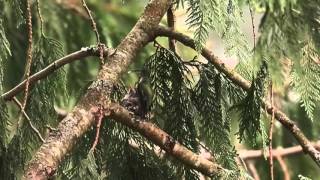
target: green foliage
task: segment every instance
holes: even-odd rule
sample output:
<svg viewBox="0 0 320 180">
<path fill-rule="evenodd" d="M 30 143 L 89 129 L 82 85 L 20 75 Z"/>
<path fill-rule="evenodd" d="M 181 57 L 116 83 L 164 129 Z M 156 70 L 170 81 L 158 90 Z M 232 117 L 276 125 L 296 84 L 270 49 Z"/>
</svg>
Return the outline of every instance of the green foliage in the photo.
<svg viewBox="0 0 320 180">
<path fill-rule="evenodd" d="M 229 170 L 225 169 L 219 173 L 218 178 L 213 178 L 211 179 L 227 180 L 236 180 L 240 179 L 247 180 L 253 180 L 253 178 L 247 173 L 242 170 L 238 171 L 240 170 L 234 171 L 236 170 Z"/>
<path fill-rule="evenodd" d="M 80 140 L 73 155 L 68 158 L 59 171 L 59 176 L 63 179 L 105 179 L 116 180 L 139 179 L 145 180 L 152 179 L 177 179 L 173 171 L 169 166 L 167 161 L 158 157 L 154 153 L 155 147 L 145 139 L 141 137 L 138 133 L 110 119 L 104 119 L 99 140 L 99 143 L 94 153 L 88 152 L 93 142 L 92 141 L 95 136 L 95 132 L 91 131 L 86 134 L 84 138 Z M 120 101 L 126 93 L 125 87 L 120 83 L 114 87 L 114 90 L 111 96 L 114 101 Z"/>
<path fill-rule="evenodd" d="M 150 57 L 145 65 L 149 82 L 153 92 L 151 116 L 159 126 L 192 151 L 198 153 L 200 143 L 215 155 L 215 159 L 225 169 L 212 179 L 251 179 L 236 164 L 234 158 L 236 154 L 233 144 L 231 127 L 234 123 L 229 108 L 235 104 L 240 113 L 240 139 L 257 145 L 257 138 L 261 137 L 265 145 L 265 134 L 260 112 L 267 72 L 264 64 L 254 79 L 252 71 L 262 59 L 267 59 L 268 69 L 274 82 L 281 87 L 285 78 L 283 72 L 286 67 L 285 61 L 293 61 L 291 73 L 293 89 L 298 93 L 309 117 L 315 118 L 320 96 L 319 71 L 320 28 L 319 17 L 319 0 L 283 0 L 279 1 L 253 0 L 248 1 L 238 0 L 176 0 L 177 6 L 186 7 L 188 15 L 187 22 L 190 28 L 195 30 L 198 52 L 212 31 L 220 36 L 224 42 L 228 55 L 236 55 L 239 60 L 248 60 L 250 54 L 244 36 L 239 27 L 242 22 L 242 8 L 250 3 L 254 10 L 265 12 L 260 25 L 260 34 L 253 61 L 242 62 L 235 71 L 239 71 L 248 79 L 253 79 L 251 90 L 247 94 L 222 74 L 217 71 L 212 64 L 206 64 L 195 61 L 185 62 L 177 54 L 158 46 L 155 53 Z M 130 129 L 109 119 L 104 119 L 98 145 L 94 153 L 89 151 L 95 137 L 95 128 L 93 128 L 80 139 L 72 153 L 59 168 L 58 179 L 180 179 L 198 179 L 197 172 L 171 159 L 159 157 L 154 153 L 159 151 L 153 144 Z M 32 73 L 38 72 L 50 63 L 63 56 L 64 52 L 72 52 L 96 42 L 89 22 L 78 14 L 57 4 L 56 1 L 42 1 L 41 8 L 44 18 L 45 36 L 40 36 L 39 21 L 34 2 L 33 6 L 34 54 Z M 30 88 L 30 95 L 26 109 L 32 121 L 42 134 L 46 134 L 45 125 L 57 126 L 58 122 L 53 106 L 67 105 L 72 108 L 73 104 L 64 100 L 73 101 L 81 88 L 97 74 L 100 61 L 84 60 L 74 63 L 42 80 Z M 25 25 L 25 1 L 11 0 L 0 0 L 0 94 L 21 81 L 27 44 Z M 21 177 L 24 165 L 41 143 L 26 121 L 17 121 L 17 108 L 0 99 L 0 179 L 13 179 Z M 89 5 L 95 16 L 102 41 L 110 47 L 115 47 L 135 23 L 145 1 L 127 0 L 113 0 L 109 1 L 91 1 Z M 126 92 L 125 84 L 114 86 L 113 101 L 118 103 Z M 131 69 L 140 69 L 151 49 L 151 47 L 137 57 L 138 63 L 132 65 Z M 134 84 L 132 75 L 124 77 L 126 84 Z M 293 141 L 285 137 L 280 141 L 287 145 L 291 145 Z M 319 125 L 310 123 L 308 127 L 315 131 Z M 295 120 L 297 111 L 288 106 Z M 71 92 L 68 98 L 66 94 L 66 84 Z M 296 171 L 298 165 L 293 167 L 294 174 L 303 173 Z M 307 124 L 298 122 L 302 127 Z M 303 170 L 310 166 L 304 166 Z M 286 101 L 290 105 L 294 104 Z"/>
<path fill-rule="evenodd" d="M 9 54 L 11 56 L 10 44 L 6 37 L 5 32 L 3 25 L 3 21 L 4 20 L 0 19 L 0 38 L 1 36 L 0 43 L 0 50 L 2 51 L 1 55 L 0 62 L 1 67 L 3 67 L 3 62 L 2 64 L 3 59 L 6 59 Z"/>
<path fill-rule="evenodd" d="M 263 145 L 266 145 L 266 134 L 264 130 L 264 126 L 260 116 L 261 114 L 262 103 L 260 99 L 264 97 L 265 85 L 268 75 L 267 65 L 264 60 L 260 70 L 257 74 L 256 78 L 252 82 L 251 87 L 246 96 L 236 107 L 240 113 L 239 133 L 240 143 L 244 138 L 253 145 L 257 145 L 256 141 L 260 134 L 262 139 Z"/>
<path fill-rule="evenodd" d="M 8 3 L 11 10 L 12 8 L 12 16 L 13 14 L 15 21 L 16 19 L 16 25 L 17 29 L 21 25 L 25 23 L 24 15 L 24 11 L 23 13 L 22 9 L 25 5 L 23 7 L 22 3 L 25 1 L 15 0 L 4 0 L 8 2 L 7 5 Z"/>
<path fill-rule="evenodd" d="M 0 51 L 2 52 L 0 55 L 0 92 L 2 95 L 3 91 L 3 84 L 2 86 L 3 78 L 3 66 L 4 68 L 3 58 L 6 58 L 8 52 L 9 54 L 10 52 L 9 43 L 6 38 L 4 30 L 2 23 L 2 17 L 1 15 L 0 24 L 0 37 L 1 35 L 0 42 Z M 4 147 L 5 137 L 4 133 L 6 132 L 5 127 L 6 129 L 6 121 L 7 117 L 6 106 L 4 101 L 1 97 L 0 99 L 0 129 L 1 133 L 0 138 L 0 143 L 1 149 L 3 145 Z"/>
<path fill-rule="evenodd" d="M 196 45 L 198 50 L 201 50 L 202 48 L 202 43 L 203 43 L 207 40 L 211 26 L 210 22 L 213 17 L 212 18 L 211 14 L 208 14 L 205 7 L 208 7 L 207 1 L 190 1 L 190 5 L 191 4 L 188 9 L 188 10 L 190 13 L 187 22 L 191 27 L 196 27 L 195 34 L 195 39 L 197 40 L 197 44 Z"/>
<path fill-rule="evenodd" d="M 244 36 L 241 30 L 239 25 L 242 21 L 242 13 L 237 1 L 229 0 L 230 1 L 220 0 L 185 0 L 181 1 L 177 1 L 178 5 L 181 3 L 187 2 L 188 4 L 187 13 L 188 11 L 188 17 L 187 21 L 186 21 L 190 28 L 194 28 L 195 30 L 194 37 L 196 41 L 196 48 L 199 52 L 202 48 L 203 43 L 205 43 L 211 31 L 216 32 L 224 41 L 225 48 L 228 55 L 235 55 L 241 60 L 247 60 L 250 54 L 248 46 Z"/>
<path fill-rule="evenodd" d="M 2 156 L 2 153 L 5 147 L 6 147 L 7 135 L 7 128 L 8 116 L 7 107 L 3 99 L 0 96 L 0 156 Z"/>
<path fill-rule="evenodd" d="M 195 104 L 199 112 L 201 117 L 200 122 L 201 135 L 205 143 L 215 155 L 216 160 L 224 167 L 230 169 L 237 170 L 235 159 L 236 154 L 234 148 L 231 144 L 230 139 L 230 120 L 227 116 L 223 103 L 222 84 L 223 83 L 222 76 L 216 72 L 216 70 L 213 65 L 209 63 L 201 66 L 200 78 L 194 90 L 195 92 L 194 98 Z"/>
<path fill-rule="evenodd" d="M 78 141 L 72 156 L 68 156 L 61 166 L 60 167 L 58 172 L 58 176 L 62 179 L 103 179 L 100 177 L 102 177 L 100 173 L 101 166 L 97 163 L 95 154 L 89 151 L 93 142 L 92 140 L 95 139 L 95 132 L 92 127 L 89 132 L 86 133 L 82 139 Z"/>
<path fill-rule="evenodd" d="M 155 54 L 150 57 L 146 63 L 145 69 L 148 70 L 151 87 L 154 92 L 153 105 L 153 109 L 156 114 L 155 118 L 161 126 L 167 132 L 176 140 L 195 152 L 198 151 L 197 135 L 194 121 L 195 109 L 191 99 L 191 80 L 187 78 L 185 74 L 191 75 L 188 68 L 181 59 L 172 52 L 160 46 L 158 46 Z M 179 170 L 182 176 L 184 175 L 188 178 L 193 179 L 197 179 L 197 175 L 193 172 L 195 171 L 185 168 Z"/>
<path fill-rule="evenodd" d="M 230 120 L 225 110 L 229 104 L 237 101 L 244 96 L 243 92 L 236 87 L 228 80 L 223 76 L 219 74 L 212 64 L 203 64 L 196 61 L 184 62 L 174 53 L 158 45 L 156 53 L 149 58 L 145 66 L 153 93 L 152 111 L 155 113 L 156 122 L 167 132 L 184 145 L 196 153 L 199 142 L 195 139 L 199 137 L 195 127 L 201 132 L 200 138 L 205 144 L 215 155 L 215 159 L 224 167 L 229 169 L 227 173 L 216 176 L 215 178 L 233 177 L 235 179 L 240 176 L 238 168 L 234 159 L 236 152 L 230 141 Z M 198 68 L 200 79 L 195 82 L 194 74 L 191 72 L 190 67 Z M 198 178 L 196 174 L 190 174 L 189 179 L 194 178 Z M 181 171 L 178 167 L 177 172 Z"/>
<path fill-rule="evenodd" d="M 58 90 L 66 93 L 66 87 L 65 83 L 66 79 L 64 69 L 59 70 L 38 83 L 31 89 L 30 94 L 30 98 L 29 103 L 26 110 L 31 117 L 34 123 L 43 130 L 44 130 L 45 125 L 56 125 L 56 113 L 54 109 L 54 104 L 56 100 L 56 95 Z M 42 36 L 39 40 L 36 45 L 33 53 L 34 55 L 32 69 L 32 73 L 38 72 L 51 63 L 55 60 L 60 58 L 64 55 L 63 51 L 62 46 L 59 41 L 51 38 Z"/>
<path fill-rule="evenodd" d="M 318 62 L 320 57 L 317 53 L 313 44 L 307 43 L 302 50 L 301 56 L 301 60 L 293 65 L 295 66 L 299 66 L 293 69 L 292 76 L 292 82 L 295 89 L 300 95 L 302 105 L 305 109 L 309 117 L 313 120 L 315 116 L 313 116 L 316 103 L 320 101 L 320 71 Z"/>
<path fill-rule="evenodd" d="M 284 82 L 285 78 L 281 72 L 286 68 L 284 65 L 288 59 L 293 62 L 293 66 L 291 72 L 293 88 L 297 91 L 301 98 L 301 103 L 310 118 L 313 119 L 315 103 L 319 101 L 319 81 L 315 80 L 318 74 L 316 70 L 318 65 L 315 58 L 319 57 L 320 39 L 320 27 L 319 16 L 320 12 L 319 1 L 314 1 L 310 0 L 306 1 L 286 0 L 288 1 L 269 1 L 265 4 L 261 3 L 266 10 L 260 24 L 260 31 L 262 32 L 258 42 L 257 53 L 258 59 L 265 57 L 270 60 L 268 61 L 273 82 Z M 279 86 L 283 86 L 283 84 L 279 84 Z"/>
<path fill-rule="evenodd" d="M 107 123 L 112 126 L 108 130 L 108 135 L 109 139 L 105 151 L 107 156 L 105 158 L 107 163 L 106 166 L 106 170 L 108 175 L 108 179 L 114 180 L 137 179 L 147 180 L 150 179 L 176 179 L 172 169 L 167 165 L 166 160 L 162 160 L 154 154 L 155 148 L 139 135 L 131 130 L 125 127 L 117 125 L 111 121 Z"/>
<path fill-rule="evenodd" d="M 102 179 L 100 175 L 97 170 L 98 168 L 97 164 L 96 163 L 96 159 L 93 152 L 89 152 L 86 158 L 81 160 L 80 161 L 77 165 L 76 172 L 75 170 L 70 178 L 71 179 L 82 179 L 86 180 L 95 179 L 99 180 Z"/>
<path fill-rule="evenodd" d="M 7 130 L 8 126 L 8 111 L 7 106 L 3 98 L 1 96 L 0 98 L 0 180 L 1 178 L 2 177 L 6 177 L 5 174 L 13 172 L 12 170 L 7 170 L 7 164 L 4 163 L 5 161 L 7 150 L 8 134 Z M 5 67 L 5 62 L 10 54 L 11 56 L 10 44 L 6 37 L 5 31 L 3 25 L 3 12 L 0 12 L 0 93 L 1 95 L 4 91 L 3 92 L 4 84 L 3 86 L 4 76 L 3 71 Z M 0 9 L 3 9 L 4 4 L 1 0 L 0 3 Z"/>
<path fill-rule="evenodd" d="M 34 150 L 38 147 L 40 141 L 34 131 L 30 128 L 29 124 L 22 119 L 16 118 L 20 120 L 11 122 L 18 127 L 12 126 L 10 128 L 11 130 L 17 128 L 16 132 L 12 132 L 14 137 L 9 141 L 8 147 L 2 157 L 2 162 L 8 168 L 4 168 L 6 172 L 2 174 L 5 179 L 11 177 L 19 177 L 22 175 L 24 163 L 30 160 Z M 56 114 L 53 107 L 55 100 L 56 88 L 62 90 L 63 84 L 63 69 L 62 71 L 62 75 L 58 73 L 42 81 L 31 88 L 30 95 L 27 106 L 26 111 L 31 117 L 33 124 L 39 129 L 41 134 L 45 134 L 45 126 L 51 124 L 57 124 L 56 119 Z M 58 59 L 62 56 L 61 45 L 55 40 L 44 37 L 43 36 L 36 45 L 34 52 L 34 63 L 32 67 L 32 73 L 37 72 L 42 69 L 54 60 Z M 6 123 L 5 119 L 0 123 Z M 6 132 L 5 130 L 0 132 Z"/>
<path fill-rule="evenodd" d="M 295 5 L 295 2 L 296 4 L 298 0 L 282 0 L 278 1 L 272 0 L 249 0 L 256 6 L 263 6 L 267 7 L 271 10 L 269 11 L 276 11 L 281 12 L 285 11 L 285 9 L 293 5 Z"/>
<path fill-rule="evenodd" d="M 223 88 L 222 93 L 223 95 L 226 108 L 231 108 L 229 107 L 240 102 L 245 96 L 245 92 L 243 89 L 236 85 L 230 80 L 226 77 L 222 75 L 220 76 L 223 76 L 223 80 L 222 87 Z"/>
<path fill-rule="evenodd" d="M 149 77 L 153 91 L 154 91 L 153 108 L 160 112 L 157 114 L 161 115 L 159 118 L 163 115 L 166 116 L 165 121 L 169 122 L 157 122 L 162 123 L 166 130 L 175 138 L 180 142 L 192 149 L 196 150 L 197 148 L 195 138 L 194 125 L 192 121 L 192 113 L 194 110 L 191 104 L 190 93 L 191 93 L 190 89 L 191 81 L 185 77 L 184 73 L 189 73 L 190 71 L 183 61 L 172 52 L 162 47 L 157 47 L 155 54 L 150 57 L 146 63 L 146 67 L 145 69 L 149 71 Z M 183 134 L 185 136 L 179 136 Z M 179 128 L 177 128 L 179 124 Z"/>
<path fill-rule="evenodd" d="M 7 60 L 8 56 L 11 56 L 10 44 L 6 36 L 5 30 L 3 26 L 3 12 L 0 12 L 0 52 L 1 50 L 0 57 L 0 92 L 2 95 L 3 91 L 3 70 L 5 66 L 5 60 Z M 0 3 L 0 10 L 3 9 L 4 9 L 4 5 L 2 1 Z"/>
</svg>

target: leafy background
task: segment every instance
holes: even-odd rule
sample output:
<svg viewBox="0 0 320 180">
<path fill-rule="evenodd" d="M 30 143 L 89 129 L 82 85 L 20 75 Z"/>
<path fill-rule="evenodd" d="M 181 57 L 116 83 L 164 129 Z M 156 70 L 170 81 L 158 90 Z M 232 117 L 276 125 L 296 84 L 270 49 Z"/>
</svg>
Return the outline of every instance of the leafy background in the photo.
<svg viewBox="0 0 320 180">
<path fill-rule="evenodd" d="M 202 141 L 217 155 L 216 160 L 226 168 L 237 171 L 233 159 L 239 149 L 260 149 L 267 144 L 264 133 L 268 128 L 270 118 L 260 113 L 261 109 L 257 99 L 266 94 L 266 81 L 273 80 L 276 105 L 289 115 L 309 138 L 315 141 L 319 139 L 320 126 L 318 109 L 320 96 L 319 50 L 320 42 L 320 2 L 316 0 L 285 0 L 277 1 L 253 0 L 249 1 L 237 0 L 177 0 L 178 30 L 191 35 L 196 39 L 198 51 L 205 44 L 224 59 L 226 64 L 235 67 L 237 71 L 255 83 L 249 93 L 245 93 L 235 86 L 212 66 L 199 57 L 197 62 L 191 61 L 198 53 L 178 44 L 177 52 L 182 58 L 162 47 L 155 47 L 151 44 L 141 51 L 127 73 L 122 78 L 126 88 L 119 84 L 118 91 L 114 95 L 115 100 L 120 100 L 128 87 L 134 87 L 145 68 L 150 71 L 146 73 L 150 87 L 156 95 L 152 100 L 152 110 L 155 114 L 155 122 L 189 148 L 198 152 L 198 140 Z M 175 179 L 180 176 L 184 176 L 188 179 L 197 179 L 195 172 L 174 161 L 160 160 L 152 154 L 151 144 L 136 133 L 111 121 L 104 121 L 100 143 L 96 154 L 88 153 L 95 135 L 95 130 L 90 130 L 81 141 L 72 156 L 68 157 L 59 170 L 57 179 L 89 179 L 93 177 L 97 179 L 148 179 L 156 177 L 160 179 Z M 89 23 L 83 16 L 84 11 L 79 1 L 71 0 L 39 1 L 44 19 L 44 36 L 40 31 L 40 23 L 35 3 L 33 4 L 34 54 L 32 73 L 37 72 L 48 64 L 64 55 L 95 43 L 95 37 Z M 99 58 L 87 58 L 70 64 L 34 86 L 30 93 L 30 100 L 26 110 L 33 122 L 43 135 L 47 133 L 46 124 L 55 127 L 58 123 L 54 107 L 69 110 L 73 107 L 87 86 L 94 78 L 99 68 Z M 25 1 L 11 0 L 0 0 L 1 13 L 0 26 L 0 93 L 5 92 L 20 82 L 24 74 L 25 58 L 27 46 L 25 16 Z M 12 179 L 21 175 L 23 166 L 40 144 L 38 137 L 33 133 L 25 120 L 19 118 L 19 110 L 11 103 L 6 103 L 0 100 L 0 129 L 0 176 Z M 134 25 L 146 2 L 135 0 L 88 0 L 89 7 L 94 14 L 102 40 L 108 47 L 115 47 Z M 294 180 L 301 174 L 315 179 L 320 175 L 314 162 L 304 154 L 284 158 Z M 273 147 L 287 147 L 296 145 L 296 140 L 276 122 L 274 133 Z M 268 162 L 262 158 L 255 162 L 262 180 L 268 177 Z M 256 47 L 254 50 L 251 20 L 249 7 L 254 13 L 256 40 Z M 275 160 L 275 171 L 276 179 L 283 179 L 283 174 L 279 165 Z M 166 48 L 167 41 L 165 37 L 156 40 Z M 132 142 L 142 148 L 137 150 L 131 147 Z M 201 101 L 205 106 L 197 106 Z M 159 63 L 159 59 L 166 60 Z M 265 61 L 268 67 L 266 71 Z"/>
</svg>

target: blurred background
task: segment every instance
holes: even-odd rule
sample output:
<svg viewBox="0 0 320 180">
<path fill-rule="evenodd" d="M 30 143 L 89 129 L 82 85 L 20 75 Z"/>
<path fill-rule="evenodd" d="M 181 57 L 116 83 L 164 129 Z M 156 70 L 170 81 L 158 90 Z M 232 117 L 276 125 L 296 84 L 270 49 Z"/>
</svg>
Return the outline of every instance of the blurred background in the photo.
<svg viewBox="0 0 320 180">
<path fill-rule="evenodd" d="M 58 40 L 62 45 L 64 55 L 78 50 L 84 47 L 96 44 L 96 39 L 85 11 L 82 6 L 81 1 L 77 0 L 53 0 L 51 1 L 45 1 L 41 4 L 44 21 L 44 31 L 46 36 Z M 133 27 L 147 2 L 147 0 L 88 0 L 87 3 L 95 18 L 102 41 L 109 47 L 116 47 L 119 43 L 131 29 Z M 69 111 L 74 106 L 82 92 L 95 77 L 99 69 L 99 58 L 86 58 L 67 65 L 63 68 L 63 72 L 66 73 L 66 83 L 58 85 L 55 91 L 55 100 L 54 105 L 57 110 Z M 13 52 L 11 57 L 6 64 L 7 67 L 4 73 L 5 91 L 10 89 L 20 82 L 24 72 L 27 44 L 25 29 L 25 23 L 18 27 L 19 17 L 15 15 L 15 11 L 11 9 L 6 9 L 7 20 L 5 22 L 5 27 Z M 320 132 L 319 113 L 317 109 L 314 122 L 309 119 L 304 110 L 300 105 L 296 94 L 292 89 L 285 86 L 289 82 L 281 82 L 280 85 L 275 87 L 275 97 L 276 105 L 285 112 L 291 119 L 296 120 L 298 125 L 309 139 L 315 142 L 320 139 Z M 320 177 L 320 172 L 313 160 L 302 152 L 289 156 L 282 157 L 287 169 L 285 173 L 278 160 L 274 160 L 275 179 L 284 179 L 286 173 L 290 175 L 291 179 L 298 179 L 299 174 L 316 179 Z M 134 63 L 130 67 L 128 72 L 124 74 L 122 79 L 127 87 L 133 87 L 139 78 L 139 72 L 147 58 L 152 55 L 155 49 L 151 43 L 142 50 L 135 59 Z M 212 31 L 206 45 L 217 56 L 224 61 L 227 66 L 234 68 L 238 63 L 237 57 L 226 55 L 223 41 Z M 291 134 L 286 131 L 277 121 L 274 128 L 273 148 L 284 148 L 297 145 Z M 252 20 L 249 7 L 243 7 L 243 20 L 241 27 L 248 43 L 249 47 L 253 48 L 254 41 Z M 176 28 L 177 31 L 193 36 L 193 29 L 189 29 L 185 22 L 187 17 L 186 10 L 181 7 L 176 10 L 177 23 Z M 251 165 L 253 164 L 261 180 L 268 179 L 269 175 L 268 168 L 268 161 L 262 157 L 251 160 Z M 177 42 L 178 54 L 186 60 L 190 60 L 199 54 Z M 259 37 L 260 32 L 258 28 L 264 12 L 263 8 L 253 14 L 256 42 Z M 238 150 L 252 149 L 252 147 L 238 142 L 237 135 L 232 138 Z M 238 126 L 236 122 L 237 114 L 233 114 L 235 120 L 231 127 L 234 135 L 238 130 Z M 167 38 L 158 38 L 157 41 L 167 47 Z M 39 28 L 39 21 L 35 16 L 34 28 Z M 267 128 L 268 128 L 270 116 L 264 116 Z M 11 114 L 18 114 L 16 108 L 12 107 L 10 109 Z M 161 24 L 166 26 L 166 19 L 164 18 Z M 287 77 L 283 80 L 290 80 L 289 75 L 284 73 Z M 33 68 L 33 73 L 37 71 L 37 68 Z M 35 38 L 41 37 L 36 33 Z M 35 59 L 35 63 L 42 63 Z M 63 88 L 67 90 L 65 94 Z M 198 58 L 205 61 L 202 57 Z"/>
</svg>

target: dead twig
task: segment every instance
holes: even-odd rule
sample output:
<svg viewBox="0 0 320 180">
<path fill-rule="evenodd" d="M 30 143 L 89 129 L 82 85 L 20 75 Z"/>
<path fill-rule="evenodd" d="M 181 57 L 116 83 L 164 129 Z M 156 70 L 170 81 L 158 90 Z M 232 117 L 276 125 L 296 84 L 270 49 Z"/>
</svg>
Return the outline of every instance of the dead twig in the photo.
<svg viewBox="0 0 320 180">
<path fill-rule="evenodd" d="M 29 124 L 29 125 L 32 129 L 37 135 L 42 142 L 46 142 L 45 141 L 38 129 L 34 126 L 30 118 L 25 111 L 25 110 L 22 109 L 22 105 L 19 100 L 15 97 L 13 97 L 13 100 L 18 107 L 20 108 L 21 112 L 27 120 Z"/>
<path fill-rule="evenodd" d="M 103 109 L 102 105 L 101 107 L 100 105 L 94 113 L 97 123 L 96 130 L 96 134 L 94 142 L 90 150 L 91 152 L 95 152 L 94 151 L 98 143 L 100 134 L 100 129 L 104 115 Z"/>
<path fill-rule="evenodd" d="M 27 0 L 27 18 L 28 36 L 28 45 L 26 63 L 25 74 L 26 80 L 24 96 L 23 103 L 21 108 L 21 112 L 24 112 L 25 107 L 27 103 L 29 87 L 30 74 L 32 61 L 32 51 L 33 47 L 32 40 L 33 35 L 32 32 L 32 19 L 31 8 L 31 4 L 30 0 Z"/>
<path fill-rule="evenodd" d="M 97 46 L 98 47 L 100 56 L 99 56 L 101 63 L 102 66 L 104 63 L 104 50 L 106 46 L 104 46 L 106 45 L 101 43 L 100 38 L 99 32 L 98 32 L 96 23 L 91 13 L 91 12 L 86 3 L 85 0 L 82 0 L 82 2 L 83 6 L 87 13 L 91 22 L 91 25 L 96 36 Z"/>
<path fill-rule="evenodd" d="M 82 0 L 82 2 L 83 6 L 87 13 L 90 19 L 91 23 L 91 25 L 96 36 L 96 40 L 99 45 L 100 42 L 100 37 L 99 33 L 97 29 L 96 22 L 94 20 L 90 10 L 87 5 L 85 1 L 86 0 Z"/>
<path fill-rule="evenodd" d="M 249 8 L 251 20 L 252 28 L 253 38 L 253 42 L 254 48 L 253 48 L 255 52 L 256 46 L 256 36 L 255 31 L 254 18 L 254 14 L 253 9 L 252 9 L 250 0 L 249 0 L 249 4 L 248 2 L 249 6 Z"/>
<path fill-rule="evenodd" d="M 258 173 L 256 169 L 253 161 L 248 161 L 247 164 L 248 164 L 248 168 L 250 173 L 253 177 L 255 180 L 260 180 L 259 174 Z"/>
<path fill-rule="evenodd" d="M 290 175 L 289 170 L 285 162 L 281 156 L 280 155 L 276 155 L 278 156 L 275 156 L 279 163 L 282 170 L 284 174 L 284 180 L 290 180 Z"/>
<path fill-rule="evenodd" d="M 272 114 L 270 123 L 269 136 L 269 160 L 270 172 L 270 176 L 271 180 L 274 180 L 273 160 L 272 149 L 273 151 L 272 146 L 273 131 L 274 121 L 274 111 L 272 110 Z M 270 100 L 272 108 L 273 110 L 274 105 L 273 90 L 272 82 L 270 82 Z"/>
</svg>

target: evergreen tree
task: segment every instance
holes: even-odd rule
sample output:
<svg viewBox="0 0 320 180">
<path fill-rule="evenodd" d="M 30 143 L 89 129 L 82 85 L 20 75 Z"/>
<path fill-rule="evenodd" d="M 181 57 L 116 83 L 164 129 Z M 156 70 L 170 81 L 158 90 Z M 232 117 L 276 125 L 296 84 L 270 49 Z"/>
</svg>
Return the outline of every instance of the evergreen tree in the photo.
<svg viewBox="0 0 320 180">
<path fill-rule="evenodd" d="M 320 0 L 314 0 L 247 0 L 155 0 L 145 1 L 133 0 L 79 1 L 71 0 L 37 1 L 25 0 L 0 0 L 0 179 L 147 179 L 254 179 L 260 175 L 261 179 L 278 179 L 291 177 L 302 179 L 316 178 L 320 176 L 320 145 L 312 142 L 318 140 L 320 127 L 318 110 L 320 98 Z M 233 70 L 205 46 L 212 32 L 221 39 L 227 55 L 235 57 L 240 61 Z M 194 33 L 192 38 L 177 31 L 176 11 L 186 13 L 185 25 Z M 252 37 L 247 37 L 241 27 L 244 23 L 249 24 L 253 32 Z M 282 160 L 288 155 L 306 152 L 310 158 L 299 156 Z M 259 26 L 255 28 L 254 19 L 258 13 L 262 15 Z M 251 21 L 245 22 L 244 11 L 249 9 Z M 168 27 L 158 25 L 166 18 Z M 246 41 L 253 37 L 253 47 Z M 275 148 L 280 147 L 286 148 L 281 151 Z"/>
</svg>

